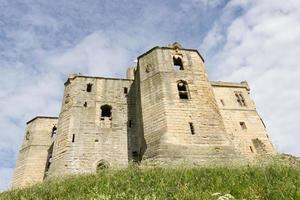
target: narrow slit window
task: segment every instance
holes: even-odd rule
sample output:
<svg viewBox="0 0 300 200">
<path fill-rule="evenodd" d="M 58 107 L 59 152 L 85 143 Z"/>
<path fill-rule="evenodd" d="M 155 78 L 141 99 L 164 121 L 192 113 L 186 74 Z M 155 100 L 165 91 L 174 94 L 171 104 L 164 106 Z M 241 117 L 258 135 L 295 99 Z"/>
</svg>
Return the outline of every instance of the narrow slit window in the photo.
<svg viewBox="0 0 300 200">
<path fill-rule="evenodd" d="M 91 92 L 92 90 L 92 84 L 88 83 L 90 84 L 87 84 L 86 92 L 87 90 L 87 92 Z"/>
<path fill-rule="evenodd" d="M 189 99 L 188 90 L 187 83 L 183 81 L 179 81 L 181 82 L 178 82 L 177 87 L 180 99 Z"/>
<path fill-rule="evenodd" d="M 57 127 L 54 125 L 52 129 L 51 136 L 52 138 L 55 134 L 56 136 L 57 131 Z"/>
<path fill-rule="evenodd" d="M 254 153 L 252 146 L 249 146 L 251 152 Z"/>
<path fill-rule="evenodd" d="M 126 87 L 124 87 L 124 94 L 128 94 L 128 88 Z"/>
<path fill-rule="evenodd" d="M 128 122 L 128 127 L 131 128 L 132 126 L 132 121 L 130 119 Z"/>
<path fill-rule="evenodd" d="M 247 129 L 245 122 L 241 122 L 239 123 L 240 125 L 243 130 Z"/>
<path fill-rule="evenodd" d="M 173 64 L 175 69 L 178 70 L 184 70 L 182 61 L 183 60 L 179 57 L 176 58 L 174 55 L 173 60 Z"/>
<path fill-rule="evenodd" d="M 220 99 L 220 101 L 223 107 L 224 105 L 225 107 L 225 103 L 223 99 Z"/>
<path fill-rule="evenodd" d="M 194 128 L 194 126 L 192 122 L 189 122 L 190 130 L 192 135 L 196 134 L 195 133 Z"/>
<path fill-rule="evenodd" d="M 73 134 L 72 137 L 72 143 L 76 142 L 75 141 L 75 134 Z"/>
</svg>

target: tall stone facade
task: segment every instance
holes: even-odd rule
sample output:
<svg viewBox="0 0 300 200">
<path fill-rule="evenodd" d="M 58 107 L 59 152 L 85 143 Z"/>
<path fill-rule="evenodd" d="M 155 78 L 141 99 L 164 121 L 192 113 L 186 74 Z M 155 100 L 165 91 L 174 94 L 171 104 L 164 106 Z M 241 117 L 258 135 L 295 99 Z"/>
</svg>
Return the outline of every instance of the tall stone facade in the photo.
<svg viewBox="0 0 300 200">
<path fill-rule="evenodd" d="M 96 77 L 77 75 L 70 75 L 65 84 L 65 90 L 60 114 L 58 118 L 48 117 L 37 117 L 28 122 L 25 137 L 18 158 L 12 184 L 13 188 L 24 187 L 42 181 L 46 178 L 68 174 L 93 173 L 98 170 L 112 166 L 117 167 L 125 167 L 130 161 L 151 163 L 170 164 L 187 163 L 200 165 L 218 163 L 229 163 L 235 161 L 252 161 L 256 155 L 272 154 L 276 153 L 269 139 L 263 122 L 256 110 L 254 104 L 249 95 L 250 90 L 247 82 L 236 83 L 218 82 L 209 81 L 204 65 L 204 60 L 197 50 L 184 48 L 178 43 L 164 47 L 155 47 L 138 57 L 137 66 L 129 68 L 127 72 L 127 79 Z"/>
</svg>

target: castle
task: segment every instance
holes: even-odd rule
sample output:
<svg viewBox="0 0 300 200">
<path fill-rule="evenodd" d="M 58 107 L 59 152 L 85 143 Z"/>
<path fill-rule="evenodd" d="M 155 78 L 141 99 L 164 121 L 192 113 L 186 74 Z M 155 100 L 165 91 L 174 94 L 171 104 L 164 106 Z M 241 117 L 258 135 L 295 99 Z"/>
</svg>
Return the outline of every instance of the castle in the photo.
<svg viewBox="0 0 300 200">
<path fill-rule="evenodd" d="M 61 110 L 59 117 L 52 117 L 38 116 L 27 122 L 24 140 L 20 150 L 12 183 L 13 188 L 25 187 L 38 182 L 42 182 L 45 178 L 68 174 L 91 173 L 112 166 L 127 166 L 129 162 L 140 162 L 173 164 L 185 162 L 197 165 L 213 163 L 228 163 L 239 160 L 252 160 L 258 155 L 276 153 L 269 139 L 263 122 L 257 112 L 254 103 L 249 97 L 250 86 L 244 81 L 240 83 L 218 82 L 209 81 L 204 65 L 204 59 L 197 50 L 184 48 L 178 42 L 166 47 L 155 47 L 138 57 L 137 67 L 128 68 L 127 79 L 96 77 L 73 74 L 66 80 Z"/>
</svg>

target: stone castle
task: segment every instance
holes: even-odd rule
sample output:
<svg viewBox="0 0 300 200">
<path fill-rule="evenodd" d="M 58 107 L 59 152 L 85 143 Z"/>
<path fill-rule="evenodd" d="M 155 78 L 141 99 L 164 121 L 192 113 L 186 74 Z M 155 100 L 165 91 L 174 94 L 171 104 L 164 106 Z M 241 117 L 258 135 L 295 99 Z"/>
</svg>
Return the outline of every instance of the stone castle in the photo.
<svg viewBox="0 0 300 200">
<path fill-rule="evenodd" d="M 126 166 L 130 162 L 175 164 L 184 162 L 198 165 L 220 163 L 228 163 L 238 160 L 252 161 L 257 155 L 276 153 L 268 137 L 264 123 L 257 112 L 254 103 L 249 96 L 250 86 L 244 81 L 240 83 L 218 82 L 209 81 L 204 65 L 204 59 L 196 49 L 184 49 L 178 42 L 166 47 L 155 47 L 138 57 L 137 66 L 128 69 L 126 79 L 85 76 L 75 74 L 70 76 L 65 83 L 65 87 L 61 110 L 59 117 L 52 117 L 38 116 L 27 122 L 24 140 L 20 150 L 12 183 L 13 188 L 25 187 L 38 182 L 42 182 L 45 178 L 69 174 L 90 173 L 111 166 Z"/>
</svg>

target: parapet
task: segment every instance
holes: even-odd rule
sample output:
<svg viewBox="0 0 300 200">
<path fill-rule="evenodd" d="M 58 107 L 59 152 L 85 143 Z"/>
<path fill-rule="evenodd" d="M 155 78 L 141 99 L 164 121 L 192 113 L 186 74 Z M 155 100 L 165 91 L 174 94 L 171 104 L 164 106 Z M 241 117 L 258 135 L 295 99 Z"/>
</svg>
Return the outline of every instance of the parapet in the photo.
<svg viewBox="0 0 300 200">
<path fill-rule="evenodd" d="M 250 91 L 250 89 L 249 85 L 247 81 L 243 81 L 239 83 L 228 82 L 216 81 L 210 81 L 211 85 L 217 87 L 229 87 L 240 88 L 244 88 L 249 91 Z"/>
</svg>

